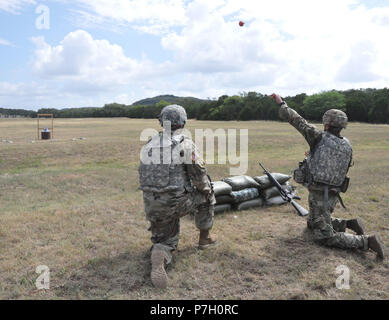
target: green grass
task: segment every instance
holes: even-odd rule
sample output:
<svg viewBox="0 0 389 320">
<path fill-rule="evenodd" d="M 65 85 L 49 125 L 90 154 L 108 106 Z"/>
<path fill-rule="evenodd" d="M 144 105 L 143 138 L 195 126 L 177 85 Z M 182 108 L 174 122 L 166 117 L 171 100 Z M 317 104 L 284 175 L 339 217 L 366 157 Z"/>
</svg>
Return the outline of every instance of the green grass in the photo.
<svg viewBox="0 0 389 320">
<path fill-rule="evenodd" d="M 0 298 L 9 299 L 383 299 L 389 299 L 389 261 L 377 262 L 372 252 L 348 251 L 321 247 L 313 243 L 304 219 L 297 216 L 290 206 L 286 206 L 229 213 L 216 216 L 213 232 L 218 239 L 218 246 L 208 251 L 197 251 L 198 232 L 191 217 L 182 218 L 180 244 L 169 270 L 169 289 L 164 291 L 153 289 L 149 277 L 150 267 L 149 262 L 150 234 L 143 210 L 142 193 L 138 189 L 138 171 L 139 153 L 143 143 L 139 141 L 140 132 L 147 127 L 159 128 L 156 120 L 119 119 L 56 119 L 55 140 L 30 142 L 36 139 L 36 122 L 31 119 L 0 119 L 0 139 L 13 140 L 14 144 L 0 143 L 0 276 Z M 335 216 L 347 218 L 361 216 L 369 233 L 378 232 L 389 246 L 389 125 L 350 124 L 345 133 L 354 146 L 355 166 L 350 170 L 351 184 L 349 191 L 344 197 L 348 210 L 337 207 Z M 303 157 L 308 148 L 303 138 L 289 124 L 266 121 L 239 122 L 189 121 L 188 127 L 193 133 L 195 128 L 224 128 L 249 129 L 249 176 L 262 174 L 258 166 L 259 160 L 272 171 L 289 173 Z M 38 291 L 35 287 L 35 268 L 41 264 L 49 266 L 51 274 L 50 290 Z M 343 264 L 351 269 L 351 290 L 339 290 L 335 288 L 336 267 Z M 215 181 L 229 175 L 229 165 L 208 165 L 209 173 Z M 298 185 L 301 204 L 307 207 L 307 191 Z M 87 140 L 71 140 L 82 136 Z"/>
</svg>

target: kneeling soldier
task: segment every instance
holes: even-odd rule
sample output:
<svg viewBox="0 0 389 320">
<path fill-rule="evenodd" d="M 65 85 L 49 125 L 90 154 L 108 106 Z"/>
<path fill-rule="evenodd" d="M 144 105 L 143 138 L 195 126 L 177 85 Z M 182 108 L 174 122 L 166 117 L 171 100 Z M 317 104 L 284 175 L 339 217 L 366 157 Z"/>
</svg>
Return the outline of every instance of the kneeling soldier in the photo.
<svg viewBox="0 0 389 320">
<path fill-rule="evenodd" d="M 213 225 L 215 197 L 212 188 L 204 163 L 194 143 L 186 136 L 182 132 L 187 120 L 187 116 L 184 108 L 177 105 L 171 105 L 164 108 L 159 117 L 160 124 L 165 129 L 150 140 L 142 149 L 139 171 L 140 188 L 143 192 L 144 205 L 147 219 L 150 223 L 151 239 L 153 244 L 151 252 L 151 261 L 152 265 L 151 278 L 153 285 L 159 288 L 166 288 L 168 279 L 165 269 L 165 264 L 170 264 L 172 257 L 172 253 L 177 247 L 179 239 L 180 218 L 190 213 L 194 213 L 196 226 L 200 230 L 199 243 L 199 249 L 204 249 L 216 242 L 209 236 L 209 232 Z"/>
<path fill-rule="evenodd" d="M 294 177 L 297 182 L 306 186 L 309 191 L 309 214 L 307 224 L 312 231 L 314 240 L 327 246 L 345 249 L 359 249 L 366 250 L 371 249 L 377 253 L 378 257 L 384 258 L 384 246 L 378 235 L 368 236 L 364 234 L 364 227 L 360 218 L 349 220 L 330 218 L 340 198 L 339 193 L 347 190 L 349 179 L 346 175 L 352 163 L 352 147 L 349 141 L 340 135 L 342 129 L 346 128 L 348 120 L 347 115 L 340 110 L 332 109 L 327 111 L 323 117 L 324 131 L 320 131 L 314 126 L 310 124 L 294 110 L 288 107 L 278 94 L 271 95 L 281 107 L 280 112 L 280 117 L 286 120 L 302 134 L 310 146 L 309 156 L 301 163 L 299 168 L 295 170 Z M 345 232 L 347 228 L 355 231 L 356 235 Z"/>
</svg>

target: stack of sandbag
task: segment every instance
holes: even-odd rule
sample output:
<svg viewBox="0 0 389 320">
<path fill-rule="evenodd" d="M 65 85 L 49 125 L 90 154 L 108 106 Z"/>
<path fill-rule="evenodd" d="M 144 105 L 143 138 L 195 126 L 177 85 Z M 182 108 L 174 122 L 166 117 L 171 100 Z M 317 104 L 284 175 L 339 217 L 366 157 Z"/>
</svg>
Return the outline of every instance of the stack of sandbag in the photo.
<svg viewBox="0 0 389 320">
<path fill-rule="evenodd" d="M 232 191 L 231 195 L 233 199 L 233 209 L 240 211 L 256 207 L 260 207 L 263 206 L 263 201 L 260 197 L 260 185 L 250 176 L 243 175 L 241 176 L 236 176 L 223 179 L 224 183 L 225 182 L 232 186 Z"/>
<path fill-rule="evenodd" d="M 260 198 L 259 185 L 252 177 L 243 175 L 244 176 L 237 176 L 226 178 L 221 181 L 213 182 L 213 188 L 215 193 L 216 199 L 215 213 L 219 213 L 231 210 L 242 210 L 263 205 L 262 199 Z"/>
<path fill-rule="evenodd" d="M 226 211 L 230 211 L 232 208 L 233 199 L 231 195 L 232 191 L 232 187 L 228 184 L 226 182 L 220 181 L 215 181 L 217 182 L 212 182 L 213 186 L 214 193 L 216 198 L 215 213 L 221 213 Z"/>
<path fill-rule="evenodd" d="M 215 213 L 220 213 L 232 210 L 245 210 L 258 207 L 284 204 L 285 202 L 280 196 L 277 188 L 271 183 L 266 175 L 262 176 L 251 177 L 246 175 L 236 176 L 223 179 L 220 181 L 213 182 L 213 187 L 216 198 Z M 291 177 L 291 176 L 279 173 L 273 173 L 274 177 L 284 188 L 294 194 L 295 189 L 288 181 Z"/>
</svg>

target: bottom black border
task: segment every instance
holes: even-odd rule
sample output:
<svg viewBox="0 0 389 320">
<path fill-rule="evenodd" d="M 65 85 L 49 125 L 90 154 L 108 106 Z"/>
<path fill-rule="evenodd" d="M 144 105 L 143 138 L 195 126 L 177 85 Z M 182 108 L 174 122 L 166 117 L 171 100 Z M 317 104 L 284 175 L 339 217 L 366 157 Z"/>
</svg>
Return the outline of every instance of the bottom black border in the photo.
<svg viewBox="0 0 389 320">
<path fill-rule="evenodd" d="M 303 317 L 330 316 L 361 316 L 362 312 L 370 310 L 376 312 L 381 308 L 388 310 L 389 300 L 377 301 L 350 301 L 346 300 L 330 301 L 283 301 L 228 300 L 224 301 L 216 300 L 196 300 L 192 301 L 186 300 L 138 300 L 136 301 L 0 301 L 0 307 L 3 312 L 8 308 L 13 316 L 21 312 L 31 315 L 42 317 L 47 316 L 52 319 L 59 317 L 75 317 L 81 315 L 103 317 L 127 319 L 242 319 L 285 317 L 289 318 L 295 315 L 299 318 Z"/>
</svg>

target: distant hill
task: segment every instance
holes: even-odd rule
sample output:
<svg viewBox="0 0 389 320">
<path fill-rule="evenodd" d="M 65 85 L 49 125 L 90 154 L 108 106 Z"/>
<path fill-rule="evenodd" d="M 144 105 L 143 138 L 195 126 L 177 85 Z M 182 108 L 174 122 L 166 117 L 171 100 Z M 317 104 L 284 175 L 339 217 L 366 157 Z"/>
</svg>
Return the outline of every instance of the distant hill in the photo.
<svg viewBox="0 0 389 320">
<path fill-rule="evenodd" d="M 157 97 L 143 99 L 135 102 L 131 105 L 154 105 L 162 100 L 163 100 L 172 104 L 179 104 L 183 102 L 193 101 L 200 102 L 204 101 L 208 101 L 209 100 L 200 99 L 192 97 L 180 97 L 172 95 L 158 95 L 160 96 L 155 96 Z"/>
</svg>

